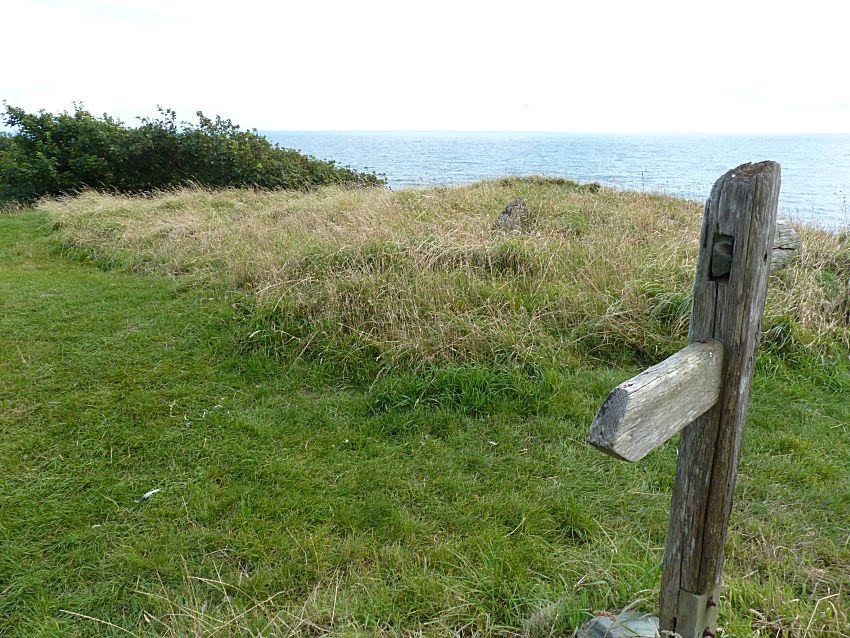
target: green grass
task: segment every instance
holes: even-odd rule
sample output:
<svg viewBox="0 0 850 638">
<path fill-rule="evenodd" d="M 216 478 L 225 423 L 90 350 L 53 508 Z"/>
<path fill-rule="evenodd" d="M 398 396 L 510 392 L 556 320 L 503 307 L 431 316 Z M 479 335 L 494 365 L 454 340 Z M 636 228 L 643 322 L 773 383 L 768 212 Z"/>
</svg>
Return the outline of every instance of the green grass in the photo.
<svg viewBox="0 0 850 638">
<path fill-rule="evenodd" d="M 608 390 L 637 371 L 640 361 L 599 351 L 511 361 L 442 359 L 429 367 L 380 368 L 368 383 L 344 372 L 345 361 L 337 357 L 268 357 L 261 348 L 245 347 L 246 334 L 255 332 L 227 286 L 198 283 L 183 275 L 142 274 L 97 268 L 121 263 L 87 249 L 67 256 L 48 216 L 25 212 L 0 220 L 0 635 L 278 636 L 355 635 L 548 635 L 547 627 L 565 635 L 597 610 L 655 606 L 675 458 L 672 442 L 634 466 L 605 457 L 584 444 L 587 427 Z M 848 636 L 850 577 L 850 373 L 845 355 L 827 367 L 777 347 L 764 353 L 759 363 L 728 546 L 721 624 L 731 636 Z M 141 504 L 133 500 L 155 487 L 162 490 Z"/>
</svg>

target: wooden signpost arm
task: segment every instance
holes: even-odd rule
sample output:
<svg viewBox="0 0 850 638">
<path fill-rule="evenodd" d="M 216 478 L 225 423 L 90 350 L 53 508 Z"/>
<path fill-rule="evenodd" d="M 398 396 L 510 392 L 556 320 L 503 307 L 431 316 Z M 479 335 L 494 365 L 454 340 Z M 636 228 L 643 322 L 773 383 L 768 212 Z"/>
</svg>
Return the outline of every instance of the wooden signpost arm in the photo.
<svg viewBox="0 0 850 638">
<path fill-rule="evenodd" d="M 631 462 L 637 461 L 662 444 L 719 401 L 722 381 L 723 346 L 717 339 L 698 340 L 667 359 L 617 387 L 609 394 L 591 425 L 588 442 L 609 455 Z"/>
</svg>

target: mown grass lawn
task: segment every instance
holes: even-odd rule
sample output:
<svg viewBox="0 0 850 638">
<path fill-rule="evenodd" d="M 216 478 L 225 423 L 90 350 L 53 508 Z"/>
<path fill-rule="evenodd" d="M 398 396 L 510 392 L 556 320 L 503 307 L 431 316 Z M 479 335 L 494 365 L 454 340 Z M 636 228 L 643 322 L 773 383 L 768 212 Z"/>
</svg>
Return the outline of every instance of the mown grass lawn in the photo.
<svg viewBox="0 0 850 638">
<path fill-rule="evenodd" d="M 320 358 L 275 358 L 244 346 L 244 314 L 225 287 L 190 285 L 179 276 L 106 270 L 63 253 L 50 217 L 32 211 L 0 219 L 0 636 L 96 635 L 252 636 L 381 635 L 566 635 L 595 611 L 635 604 L 654 609 L 676 453 L 672 442 L 637 465 L 622 464 L 589 448 L 584 441 L 590 420 L 609 389 L 640 369 L 636 361 L 566 358 L 538 378 L 524 379 L 523 370 L 443 364 L 426 378 L 435 395 L 421 391 L 421 378 L 403 371 L 372 384 L 340 377 Z M 729 543 L 721 623 L 728 635 L 850 635 L 850 379 L 845 368 L 823 372 L 767 353 L 757 371 Z M 407 400 L 410 389 L 435 400 Z M 503 391 L 505 401 L 474 397 Z M 146 500 L 135 502 L 152 488 L 161 490 Z"/>
</svg>

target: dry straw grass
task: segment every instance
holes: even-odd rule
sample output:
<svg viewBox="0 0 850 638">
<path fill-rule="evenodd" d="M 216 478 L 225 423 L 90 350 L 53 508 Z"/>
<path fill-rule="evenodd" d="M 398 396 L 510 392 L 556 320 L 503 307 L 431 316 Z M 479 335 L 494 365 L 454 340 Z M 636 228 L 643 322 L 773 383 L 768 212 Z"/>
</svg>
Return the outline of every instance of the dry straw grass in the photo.
<svg viewBox="0 0 850 638">
<path fill-rule="evenodd" d="M 185 189 L 141 199 L 88 192 L 71 199 L 40 204 L 58 221 L 70 245 L 101 261 L 178 276 L 247 294 L 260 319 L 251 337 L 257 342 L 320 357 L 341 349 L 363 352 L 385 363 L 555 358 L 572 344 L 586 353 L 628 352 L 652 358 L 677 350 L 685 338 L 702 205 L 659 195 L 618 191 L 561 180 L 524 177 L 465 186 L 408 190 L 324 188 L 310 193 Z M 801 226 L 803 251 L 790 268 L 773 275 L 765 323 L 766 347 L 823 355 L 848 345 L 847 275 L 850 270 L 848 232 L 832 234 Z M 512 233 L 493 229 L 491 222 L 509 199 L 524 196 L 535 218 L 529 233 Z"/>
</svg>

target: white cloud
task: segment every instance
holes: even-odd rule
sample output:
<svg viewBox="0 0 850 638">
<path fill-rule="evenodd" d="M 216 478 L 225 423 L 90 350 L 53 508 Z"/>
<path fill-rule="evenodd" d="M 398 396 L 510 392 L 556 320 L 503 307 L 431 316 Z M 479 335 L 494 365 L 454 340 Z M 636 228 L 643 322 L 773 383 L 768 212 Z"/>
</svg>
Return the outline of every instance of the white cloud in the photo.
<svg viewBox="0 0 850 638">
<path fill-rule="evenodd" d="M 266 129 L 439 129 L 615 131 L 850 132 L 850 86 L 846 82 L 846 30 L 850 9 L 836 2 L 612 2 L 472 2 L 436 0 L 427 3 L 323 0 L 218 2 L 146 0 L 102 0 L 95 2 L 17 0 L 5 9 L 3 56 L 7 62 L 0 76 L 0 97 L 30 109 L 60 110 L 80 99 L 93 111 L 114 113 L 126 120 L 153 113 L 156 103 L 173 107 L 186 118 L 199 109 L 230 117 L 242 125 Z"/>
</svg>

